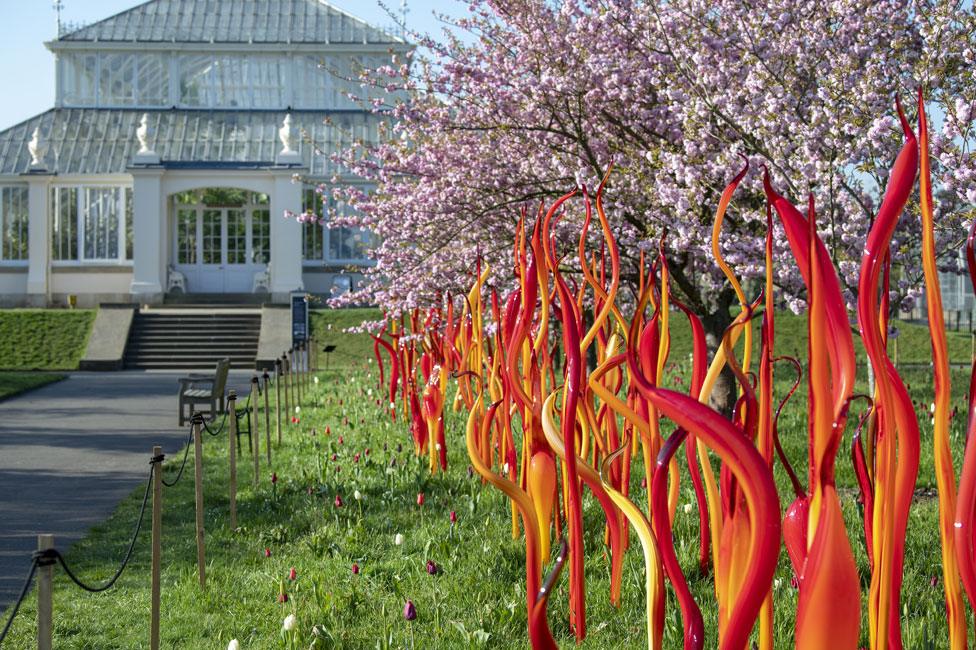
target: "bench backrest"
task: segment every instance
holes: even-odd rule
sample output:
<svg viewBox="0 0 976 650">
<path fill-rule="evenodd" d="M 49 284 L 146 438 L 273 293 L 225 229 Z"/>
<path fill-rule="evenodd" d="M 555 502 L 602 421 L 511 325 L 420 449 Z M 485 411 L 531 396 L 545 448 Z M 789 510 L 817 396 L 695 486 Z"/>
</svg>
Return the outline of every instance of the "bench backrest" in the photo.
<svg viewBox="0 0 976 650">
<path fill-rule="evenodd" d="M 230 362 L 229 358 L 225 358 L 218 361 L 215 373 L 215 379 L 213 387 L 213 391 L 214 395 L 222 395 L 225 393 L 225 389 L 230 366 Z"/>
</svg>

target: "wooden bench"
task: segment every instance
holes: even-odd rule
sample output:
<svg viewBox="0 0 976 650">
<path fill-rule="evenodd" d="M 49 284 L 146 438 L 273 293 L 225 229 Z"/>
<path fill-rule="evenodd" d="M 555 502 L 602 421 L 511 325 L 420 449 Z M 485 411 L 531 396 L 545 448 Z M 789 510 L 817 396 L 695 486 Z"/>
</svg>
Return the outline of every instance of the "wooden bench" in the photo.
<svg viewBox="0 0 976 650">
<path fill-rule="evenodd" d="M 180 383 L 179 402 L 179 426 L 183 426 L 185 422 L 189 421 L 194 411 L 194 406 L 200 404 L 208 404 L 210 419 L 215 419 L 217 415 L 225 410 L 225 391 L 230 364 L 229 358 L 224 358 L 217 362 L 214 376 L 195 374 L 178 379 Z M 188 412 L 185 407 L 189 407 Z"/>
</svg>

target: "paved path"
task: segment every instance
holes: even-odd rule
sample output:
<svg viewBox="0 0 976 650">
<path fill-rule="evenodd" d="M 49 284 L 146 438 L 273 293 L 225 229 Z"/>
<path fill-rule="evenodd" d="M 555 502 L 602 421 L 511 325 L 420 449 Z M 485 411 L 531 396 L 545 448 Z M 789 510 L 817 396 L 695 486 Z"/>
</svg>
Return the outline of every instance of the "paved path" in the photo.
<svg viewBox="0 0 976 650">
<path fill-rule="evenodd" d="M 28 568 L 38 533 L 54 533 L 57 547 L 63 551 L 90 528 L 108 517 L 120 501 L 145 480 L 152 445 L 160 444 L 167 455 L 181 450 L 189 430 L 177 428 L 177 374 L 128 371 L 111 373 L 79 373 L 25 395 L 0 402 L 0 612 L 17 596 Z M 242 394 L 250 378 L 250 372 L 232 373 L 228 384 Z"/>
</svg>

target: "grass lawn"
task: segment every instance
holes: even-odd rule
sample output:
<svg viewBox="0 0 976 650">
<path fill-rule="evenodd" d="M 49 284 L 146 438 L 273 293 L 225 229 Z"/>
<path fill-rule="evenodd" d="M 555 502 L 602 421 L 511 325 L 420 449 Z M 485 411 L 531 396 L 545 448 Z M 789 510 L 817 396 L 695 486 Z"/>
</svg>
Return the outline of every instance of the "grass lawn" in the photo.
<svg viewBox="0 0 976 650">
<path fill-rule="evenodd" d="M 8 398 L 63 379 L 65 375 L 57 373 L 6 372 L 0 371 L 0 400 Z"/>
<path fill-rule="evenodd" d="M 376 364 L 366 364 L 368 338 L 336 337 L 351 357 L 339 357 L 303 406 L 298 424 L 288 424 L 270 469 L 264 463 L 255 485 L 247 456 L 239 464 L 239 530 L 228 525 L 228 462 L 226 436 L 204 439 L 208 586 L 202 593 L 196 579 L 191 471 L 175 488 L 165 488 L 162 594 L 163 648 L 224 648 L 233 637 L 245 648 L 527 647 L 524 593 L 524 548 L 521 539 L 512 540 L 510 508 L 501 494 L 468 475 L 461 414 L 450 413 L 447 425 L 449 472 L 430 477 L 423 460 L 415 458 L 404 423 L 393 424 L 377 407 Z M 145 647 L 149 621 L 149 531 L 144 529 L 131 566 L 114 589 L 100 595 L 83 594 L 56 572 L 55 645 L 64 649 Z M 906 555 L 904 636 L 906 648 L 947 647 L 939 563 L 930 424 L 922 415 L 922 454 L 918 497 L 911 516 Z M 585 500 L 588 637 L 581 648 L 645 647 L 643 564 L 635 538 L 624 562 L 622 607 L 609 604 L 609 564 L 602 541 L 602 513 L 590 495 Z M 124 551 L 143 496 L 141 487 L 123 502 L 115 514 L 74 547 L 68 557 L 87 581 L 100 581 L 112 574 Z M 716 644 L 716 615 L 711 577 L 697 573 L 697 513 L 678 510 L 675 537 L 680 560 L 706 619 L 707 648 Z M 867 593 L 868 568 L 848 451 L 849 434 L 838 460 L 838 481 L 849 535 Z M 791 571 L 785 552 L 781 555 L 774 592 L 776 648 L 791 646 L 798 592 L 790 586 Z M 787 454 L 802 467 L 806 451 L 806 408 L 803 389 L 784 414 L 782 433 Z M 550 601 L 549 621 L 559 644 L 574 646 L 567 623 L 567 581 L 564 575 Z M 32 646 L 36 612 L 30 599 L 14 626 L 11 649 Z M 680 646 L 681 614 L 669 595 L 664 647 Z M 905 370 L 915 399 L 928 403 L 932 382 L 923 369 Z M 331 333 L 354 313 L 318 313 L 313 323 Z M 963 405 L 967 372 L 954 372 L 954 405 Z M 298 616 L 293 645 L 282 635 L 281 623 L 289 613 Z M 639 462 L 634 466 L 633 500 L 646 504 Z M 961 457 L 964 424 L 961 416 L 952 423 L 956 459 Z M 776 470 L 784 509 L 792 499 L 784 472 Z M 401 614 L 407 598 L 417 606 L 417 620 L 408 623 Z M 686 475 L 682 481 L 681 504 L 694 502 Z M 179 457 L 167 460 L 166 475 L 172 480 Z M 435 576 L 426 571 L 428 559 L 441 569 Z M 784 392 L 788 375 L 783 371 L 777 391 Z M 867 644 L 866 616 L 862 626 L 862 646 Z M 452 529 L 449 512 L 457 511 L 457 525 Z M 423 507 L 417 505 L 418 492 L 427 496 Z M 287 578 L 294 566 L 297 580 Z"/>
<path fill-rule="evenodd" d="M 76 370 L 85 351 L 95 314 L 94 310 L 15 309 L 11 310 L 0 310 L 0 370 Z"/>
</svg>

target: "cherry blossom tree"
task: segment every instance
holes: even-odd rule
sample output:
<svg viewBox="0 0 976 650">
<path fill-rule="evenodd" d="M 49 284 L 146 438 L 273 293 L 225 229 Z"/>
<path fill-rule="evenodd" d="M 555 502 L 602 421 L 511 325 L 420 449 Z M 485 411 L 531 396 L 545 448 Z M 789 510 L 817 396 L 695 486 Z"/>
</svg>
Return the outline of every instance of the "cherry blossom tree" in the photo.
<svg viewBox="0 0 976 650">
<path fill-rule="evenodd" d="M 584 184 L 593 187 L 614 164 L 607 199 L 625 260 L 633 268 L 641 249 L 655 247 L 664 230 L 675 288 L 704 319 L 713 346 L 727 324 L 735 296 L 716 268 L 709 246 L 712 220 L 720 191 L 747 159 L 750 167 L 726 219 L 720 242 L 725 258 L 746 282 L 762 274 L 762 237 L 765 226 L 761 168 L 768 167 L 778 190 L 800 205 L 813 193 L 822 231 L 852 301 L 861 251 L 901 138 L 893 101 L 900 96 L 910 108 L 917 88 L 923 87 L 934 115 L 943 117 L 932 139 L 940 242 L 947 259 L 954 257 L 976 203 L 976 159 L 971 149 L 976 127 L 976 17 L 968 3 L 943 0 L 793 0 L 753 3 L 740 0 L 562 0 L 471 0 L 469 16 L 452 22 L 441 39 L 418 35 L 418 54 L 363 73 L 363 88 L 384 88 L 403 101 L 372 100 L 373 109 L 391 116 L 382 143 L 371 148 L 358 144 L 340 156 L 342 164 L 377 185 L 370 194 L 340 186 L 323 187 L 356 207 L 356 213 L 333 222 L 367 228 L 379 235 L 374 267 L 364 288 L 344 301 L 374 301 L 394 311 L 437 303 L 445 293 L 467 291 L 476 259 L 492 264 L 497 287 L 510 282 L 510 243 L 522 208 L 532 216 L 540 203 Z M 905 217 L 892 251 L 896 300 L 910 299 L 918 283 L 917 216 Z M 796 310 L 803 307 L 803 293 L 783 232 L 779 231 L 777 277 L 783 299 Z M 571 208 L 564 225 L 575 233 L 582 210 Z"/>
</svg>

